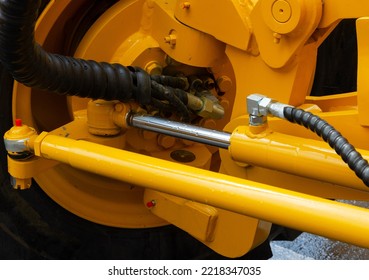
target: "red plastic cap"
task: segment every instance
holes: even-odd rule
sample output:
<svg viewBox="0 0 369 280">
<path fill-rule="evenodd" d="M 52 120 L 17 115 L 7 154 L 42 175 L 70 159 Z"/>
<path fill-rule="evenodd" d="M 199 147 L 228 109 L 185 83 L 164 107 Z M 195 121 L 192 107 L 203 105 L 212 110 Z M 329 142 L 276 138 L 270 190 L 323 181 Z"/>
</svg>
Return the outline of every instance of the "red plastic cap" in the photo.
<svg viewBox="0 0 369 280">
<path fill-rule="evenodd" d="M 20 119 L 16 119 L 15 122 L 15 126 L 19 126 L 17 127 L 22 126 L 22 120 Z"/>
<path fill-rule="evenodd" d="M 151 208 L 155 206 L 156 205 L 156 201 L 154 200 L 147 202 L 146 205 L 148 208 Z"/>
</svg>

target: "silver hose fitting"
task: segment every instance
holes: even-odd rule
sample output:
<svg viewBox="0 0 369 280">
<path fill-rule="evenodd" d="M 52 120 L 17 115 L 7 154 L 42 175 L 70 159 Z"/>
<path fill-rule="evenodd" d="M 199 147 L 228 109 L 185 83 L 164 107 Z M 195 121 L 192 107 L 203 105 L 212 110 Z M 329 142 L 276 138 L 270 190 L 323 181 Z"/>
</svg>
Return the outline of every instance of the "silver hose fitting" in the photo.
<svg viewBox="0 0 369 280">
<path fill-rule="evenodd" d="M 281 103 L 263 95 L 257 94 L 252 94 L 247 97 L 247 110 L 250 116 L 250 125 L 255 126 L 261 125 L 266 123 L 267 119 L 266 119 L 268 115 L 272 115 L 279 118 L 285 119 L 284 112 L 284 108 L 289 107 L 293 107 L 293 106 L 286 104 Z"/>
</svg>

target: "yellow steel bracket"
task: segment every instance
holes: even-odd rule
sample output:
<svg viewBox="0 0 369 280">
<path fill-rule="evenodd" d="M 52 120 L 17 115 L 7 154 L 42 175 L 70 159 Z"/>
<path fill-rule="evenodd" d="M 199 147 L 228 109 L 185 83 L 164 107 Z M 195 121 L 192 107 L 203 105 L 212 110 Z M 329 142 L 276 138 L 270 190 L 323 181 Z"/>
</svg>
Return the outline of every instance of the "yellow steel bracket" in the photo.
<svg viewBox="0 0 369 280">
<path fill-rule="evenodd" d="M 175 17 L 184 24 L 207 34 L 210 34 L 219 40 L 227 44 L 243 50 L 247 50 L 251 36 L 251 29 L 248 20 L 248 16 L 253 6 L 252 1 L 239 0 L 225 1 L 218 1 L 215 5 L 213 0 L 196 0 L 188 1 L 178 0 L 175 9 Z"/>
<path fill-rule="evenodd" d="M 224 54 L 225 44 L 217 40 L 212 36 L 188 27 L 180 23 L 174 16 L 174 9 L 175 1 L 156 0 L 153 4 L 153 10 L 151 36 L 158 42 L 161 49 L 172 58 L 178 61 L 192 66 L 205 67 L 214 66 L 217 60 Z"/>
<path fill-rule="evenodd" d="M 318 26 L 322 13 L 322 0 L 259 0 L 250 15 L 254 33 L 260 52 L 262 58 L 266 64 L 273 68 L 281 68 L 287 64 L 308 40 Z"/>
<path fill-rule="evenodd" d="M 231 257 L 239 257 L 262 243 L 268 237 L 271 227 L 271 223 L 254 218 L 221 209 L 164 193 L 146 189 L 144 196 L 144 202 L 153 214 L 184 230 L 213 250 L 221 254 Z"/>
<path fill-rule="evenodd" d="M 342 0 L 338 1 L 334 0 L 324 0 L 323 2 L 324 8 L 324 12 L 321 20 L 319 24 L 319 28 L 326 28 L 338 21 L 347 18 L 357 18 L 364 17 L 368 15 L 369 7 L 369 1 L 365 0 L 354 0 L 356 1 L 348 0 Z"/>
</svg>

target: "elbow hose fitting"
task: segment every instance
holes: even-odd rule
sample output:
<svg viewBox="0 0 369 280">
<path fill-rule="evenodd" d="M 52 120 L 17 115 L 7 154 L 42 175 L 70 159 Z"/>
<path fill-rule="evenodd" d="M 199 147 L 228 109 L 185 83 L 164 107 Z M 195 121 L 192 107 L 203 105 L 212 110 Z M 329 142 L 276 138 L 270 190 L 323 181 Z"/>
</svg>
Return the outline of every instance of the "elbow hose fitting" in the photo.
<svg viewBox="0 0 369 280">
<path fill-rule="evenodd" d="M 369 168 L 368 161 L 364 159 L 360 153 L 349 143 L 347 139 L 342 136 L 335 128 L 330 125 L 325 121 L 317 116 L 303 110 L 290 107 L 285 107 L 283 112 L 285 117 L 288 121 L 302 125 L 314 132 L 330 145 L 343 160 L 355 173 L 364 183 L 367 186 L 369 186 Z"/>
</svg>

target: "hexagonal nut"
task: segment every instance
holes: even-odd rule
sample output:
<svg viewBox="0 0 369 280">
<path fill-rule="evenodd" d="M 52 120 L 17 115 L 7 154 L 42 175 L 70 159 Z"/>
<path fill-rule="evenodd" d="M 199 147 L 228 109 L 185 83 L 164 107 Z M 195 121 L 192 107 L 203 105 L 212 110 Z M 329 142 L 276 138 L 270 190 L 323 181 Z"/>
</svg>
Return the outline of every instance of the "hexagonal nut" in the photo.
<svg viewBox="0 0 369 280">
<path fill-rule="evenodd" d="M 202 98 L 203 103 L 203 107 L 198 114 L 198 115 L 203 117 L 206 118 L 210 118 L 212 116 L 213 110 L 213 102 L 206 98 Z"/>
<path fill-rule="evenodd" d="M 268 114 L 268 109 L 269 105 L 274 101 L 270 98 L 265 97 L 259 101 L 259 114 L 263 116 L 269 115 Z"/>
<path fill-rule="evenodd" d="M 259 109 L 259 103 L 265 96 L 258 94 L 252 94 L 247 97 L 247 110 L 249 114 L 258 116 L 259 114 L 260 116 Z"/>
</svg>

